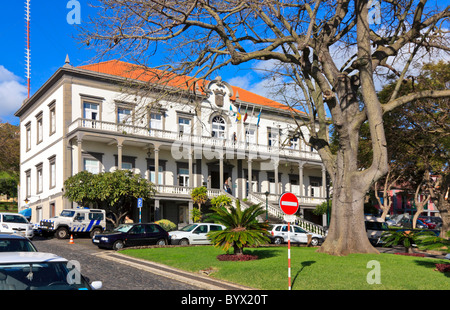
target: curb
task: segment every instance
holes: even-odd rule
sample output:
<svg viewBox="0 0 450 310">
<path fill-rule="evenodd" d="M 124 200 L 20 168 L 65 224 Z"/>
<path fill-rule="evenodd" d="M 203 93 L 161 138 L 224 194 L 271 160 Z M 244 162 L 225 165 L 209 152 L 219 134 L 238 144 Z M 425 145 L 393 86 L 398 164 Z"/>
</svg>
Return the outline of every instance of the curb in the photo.
<svg viewBox="0 0 450 310">
<path fill-rule="evenodd" d="M 156 274 L 191 285 L 199 287 L 200 289 L 211 290 L 254 290 L 254 289 L 222 280 L 215 279 L 210 277 L 182 270 L 158 263 L 152 262 L 147 260 L 136 258 L 115 252 L 113 253 L 102 253 L 91 254 L 98 257 L 135 267 L 135 268 Z"/>
</svg>

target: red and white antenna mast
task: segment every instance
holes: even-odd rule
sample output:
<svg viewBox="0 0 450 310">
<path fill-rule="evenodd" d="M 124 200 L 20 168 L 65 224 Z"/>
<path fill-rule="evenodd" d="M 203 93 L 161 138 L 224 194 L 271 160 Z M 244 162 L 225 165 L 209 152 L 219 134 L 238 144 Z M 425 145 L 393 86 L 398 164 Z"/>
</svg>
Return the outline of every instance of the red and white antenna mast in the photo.
<svg viewBox="0 0 450 310">
<path fill-rule="evenodd" d="M 25 14 L 26 24 L 26 33 L 27 37 L 26 44 L 26 53 L 25 57 L 26 63 L 26 76 L 27 80 L 28 98 L 30 98 L 30 89 L 31 69 L 31 61 L 30 40 L 30 1 L 32 0 L 26 0 Z"/>
</svg>

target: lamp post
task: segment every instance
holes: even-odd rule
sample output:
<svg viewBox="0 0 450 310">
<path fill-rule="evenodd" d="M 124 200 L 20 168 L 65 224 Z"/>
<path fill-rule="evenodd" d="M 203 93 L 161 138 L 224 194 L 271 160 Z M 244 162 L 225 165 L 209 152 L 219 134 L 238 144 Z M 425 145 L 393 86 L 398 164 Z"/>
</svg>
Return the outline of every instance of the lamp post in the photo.
<svg viewBox="0 0 450 310">
<path fill-rule="evenodd" d="M 266 221 L 268 221 L 268 197 L 270 193 L 267 191 L 265 192 L 266 200 Z"/>
</svg>

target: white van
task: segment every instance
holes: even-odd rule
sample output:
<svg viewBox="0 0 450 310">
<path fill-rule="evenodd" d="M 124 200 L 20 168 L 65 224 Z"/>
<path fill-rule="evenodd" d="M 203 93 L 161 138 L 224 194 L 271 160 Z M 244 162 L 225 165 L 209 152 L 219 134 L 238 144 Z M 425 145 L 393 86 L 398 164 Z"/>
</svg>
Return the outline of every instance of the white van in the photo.
<svg viewBox="0 0 450 310">
<path fill-rule="evenodd" d="M 30 239 L 34 238 L 33 225 L 29 223 L 27 219 L 22 214 L 14 213 L 0 213 L 0 232 L 5 233 L 17 233 Z"/>
</svg>

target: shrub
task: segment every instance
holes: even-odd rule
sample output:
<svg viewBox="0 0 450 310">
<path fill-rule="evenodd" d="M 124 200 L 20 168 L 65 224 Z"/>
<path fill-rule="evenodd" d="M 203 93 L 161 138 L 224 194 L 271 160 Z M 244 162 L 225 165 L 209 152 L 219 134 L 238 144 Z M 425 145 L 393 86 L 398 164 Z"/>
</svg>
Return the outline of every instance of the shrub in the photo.
<svg viewBox="0 0 450 310">
<path fill-rule="evenodd" d="M 254 255 L 242 254 L 243 255 L 225 254 L 221 254 L 223 255 L 218 255 L 217 258 L 220 261 L 245 261 L 254 260 L 258 259 L 258 256 Z"/>
<path fill-rule="evenodd" d="M 441 272 L 444 273 L 449 273 L 450 271 L 450 264 L 436 264 L 436 269 Z"/>
<path fill-rule="evenodd" d="M 162 219 L 155 222 L 155 223 L 159 225 L 165 230 L 168 232 L 171 231 L 175 230 L 177 227 L 178 226 L 169 220 L 165 219 Z"/>
</svg>

